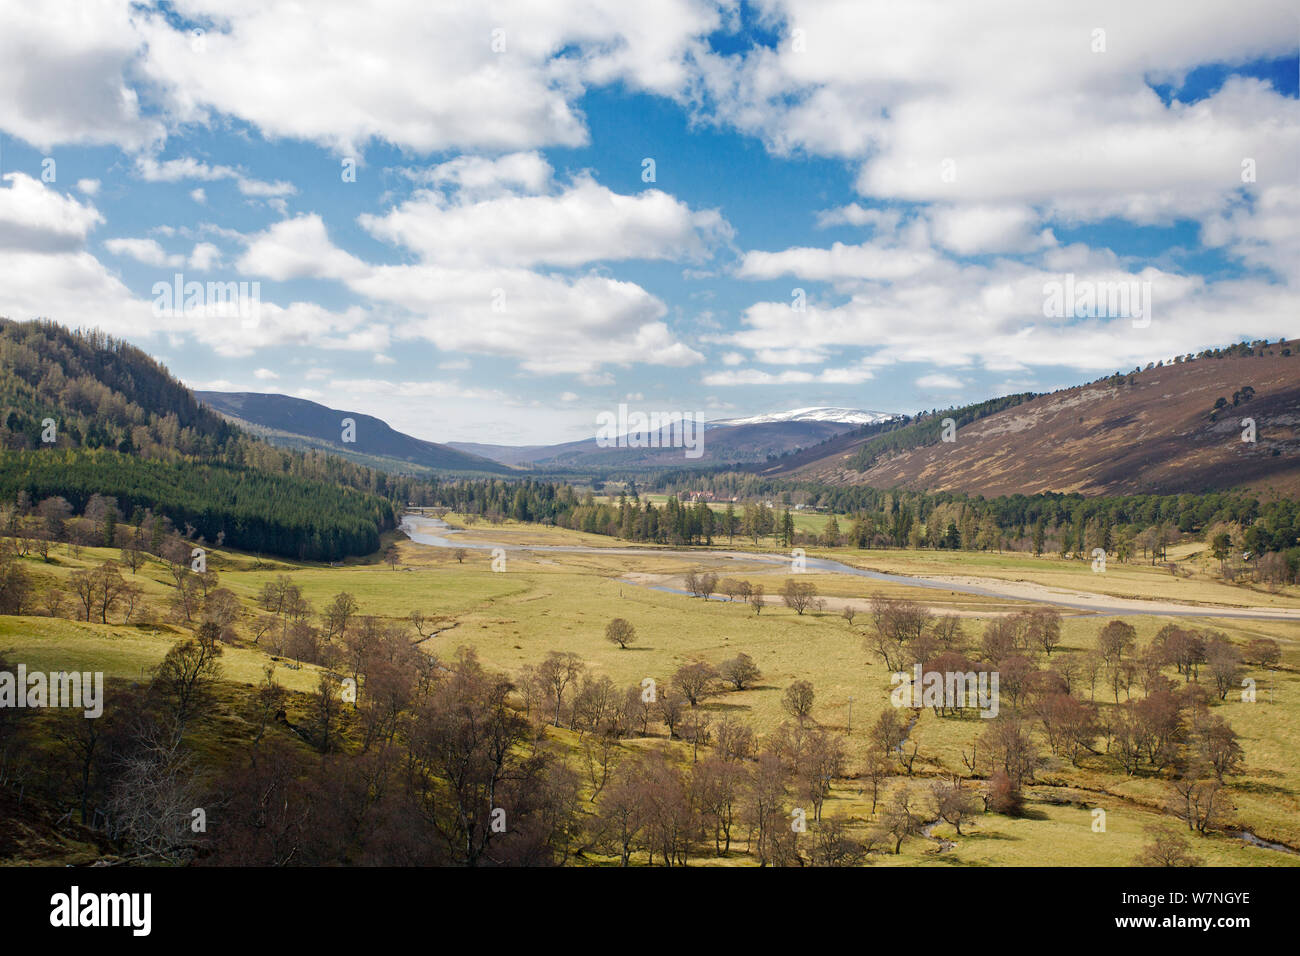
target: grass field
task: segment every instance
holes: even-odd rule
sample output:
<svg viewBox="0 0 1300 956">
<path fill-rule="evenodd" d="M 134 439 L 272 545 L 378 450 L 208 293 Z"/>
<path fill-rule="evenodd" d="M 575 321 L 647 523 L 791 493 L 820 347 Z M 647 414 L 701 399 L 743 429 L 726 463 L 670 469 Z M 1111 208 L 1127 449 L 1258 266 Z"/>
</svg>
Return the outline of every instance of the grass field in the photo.
<svg viewBox="0 0 1300 956">
<path fill-rule="evenodd" d="M 445 619 L 441 633 L 420 645 L 429 653 L 448 658 L 460 646 L 473 646 L 486 664 L 513 673 L 555 651 L 573 651 L 596 673 L 628 687 L 649 676 L 663 683 L 683 663 L 700 659 L 716 664 L 743 651 L 753 657 L 764 675 L 752 690 L 716 694 L 702 705 L 715 715 L 735 714 L 764 734 L 785 720 L 781 697 L 793 680 L 810 679 L 817 690 L 813 719 L 844 737 L 849 777 L 836 782 L 824 813 L 867 825 L 871 803 L 856 775 L 867 753 L 865 729 L 889 705 L 890 678 L 883 665 L 864 650 L 865 613 L 852 625 L 831 610 L 800 615 L 775 604 L 759 614 L 740 602 L 705 601 L 629 583 L 628 574 L 673 576 L 707 562 L 708 555 L 677 557 L 649 547 L 634 555 L 510 552 L 506 573 L 492 572 L 488 551 L 471 551 L 462 564 L 449 552 L 397 538 L 398 568 L 374 561 L 334 567 L 254 561 L 246 556 L 213 551 L 208 564 L 245 605 L 248 620 L 261 585 L 280 574 L 289 574 L 318 612 L 341 590 L 354 594 L 363 613 L 401 621 L 414 610 Z M 1030 812 L 1022 819 L 981 813 L 959 838 L 943 823 L 932 834 L 956 844 L 940 853 L 938 839 L 908 838 L 901 855 L 871 854 L 872 865 L 1128 865 L 1145 841 L 1144 828 L 1160 819 L 1165 784 L 1108 771 L 1105 758 L 1085 758 L 1080 769 L 1051 757 L 1028 795 Z M 1232 781 L 1229 822 L 1265 839 L 1300 847 L 1300 757 L 1294 743 L 1300 724 L 1300 622 L 1226 621 L 1207 615 L 1181 624 L 1219 629 L 1241 642 L 1257 636 L 1273 637 L 1283 646 L 1283 662 L 1276 671 L 1260 675 L 1257 702 L 1228 701 L 1216 707 L 1242 735 L 1247 771 Z M 1148 566 L 1112 566 L 1101 576 L 1084 563 L 1018 555 L 838 550 L 825 555 L 880 570 L 1023 580 L 1094 593 L 1239 605 L 1300 606 L 1295 589 L 1272 594 L 1180 579 Z M 187 631 L 171 624 L 107 625 L 30 616 L 0 618 L 0 655 L 44 669 L 101 669 L 109 676 L 139 681 Z M 823 594 L 854 599 L 864 611 L 872 592 L 922 598 L 934 607 L 964 611 L 966 634 L 977 639 L 984 623 L 979 616 L 1027 605 L 819 573 L 811 576 Z M 983 728 L 979 719 L 941 718 L 924 709 L 911 733 L 921 749 L 912 775 L 921 782 L 963 772 L 961 752 Z M 607 538 L 508 523 L 469 526 L 464 539 L 528 544 L 626 546 Z M 1194 850 L 1208 862 L 1229 865 L 1300 865 L 1300 855 L 1247 846 L 1241 839 L 1224 833 L 1194 839 Z M 117 554 L 88 548 L 75 558 L 59 547 L 49 565 L 29 558 L 31 570 L 50 584 Z M 247 644 L 225 650 L 226 679 L 243 685 L 259 682 L 268 654 Z M 1091 646 L 1105 617 L 1066 613 L 1060 654 L 1076 654 Z M 165 568 L 150 562 L 136 576 L 151 603 L 161 607 L 172 587 Z M 764 582 L 773 595 L 787 573 L 738 558 L 722 573 Z M 613 617 L 624 617 L 637 628 L 634 646 L 624 650 L 604 639 L 604 626 Z M 277 679 L 291 690 L 307 692 L 317 683 L 315 667 L 277 670 Z M 1144 643 L 1169 619 L 1151 615 L 1128 617 Z M 1105 833 L 1092 832 L 1093 807 L 1107 810 Z M 699 858 L 700 863 L 745 864 L 751 858 L 735 854 L 723 860 Z M 656 744 L 642 740 L 626 743 L 628 750 Z M 669 743 L 689 759 L 684 743 Z"/>
</svg>

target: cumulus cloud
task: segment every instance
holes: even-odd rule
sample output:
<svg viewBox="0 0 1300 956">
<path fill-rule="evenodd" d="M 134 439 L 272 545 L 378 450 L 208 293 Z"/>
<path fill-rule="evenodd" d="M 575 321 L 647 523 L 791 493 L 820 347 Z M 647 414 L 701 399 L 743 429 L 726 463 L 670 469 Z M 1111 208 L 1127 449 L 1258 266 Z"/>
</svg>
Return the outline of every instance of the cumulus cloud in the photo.
<svg viewBox="0 0 1300 956">
<path fill-rule="evenodd" d="M 1087 5 L 1027 5 L 1020 0 L 954 6 L 934 0 L 898 4 L 882 0 L 772 0 L 763 7 L 766 26 L 781 37 L 779 45 L 704 58 L 694 94 L 702 115 L 760 136 L 778 154 L 805 152 L 846 158 L 859 164 L 858 190 L 866 195 L 921 201 L 1059 204 L 1072 215 L 1097 218 L 1118 214 L 1155 222 L 1195 205 L 1211 208 L 1240 184 L 1238 169 L 1243 156 L 1280 169 L 1295 169 L 1298 104 L 1258 80 L 1234 77 L 1201 102 L 1165 104 L 1149 84 L 1163 81 L 1179 87 L 1187 71 L 1205 62 L 1234 63 L 1295 53 L 1295 18 L 1269 0 L 1247 0 L 1230 7 L 1160 0 L 1139 5 L 1113 0 Z M 1104 50 L 1097 50 L 1098 25 L 1104 25 Z"/>
<path fill-rule="evenodd" d="M 513 192 L 540 193 L 550 185 L 553 174 L 552 166 L 536 151 L 512 153 L 495 158 L 476 155 L 465 155 L 431 167 L 402 169 L 403 174 L 414 182 L 439 187 L 456 187 L 462 194 L 484 197 Z"/>
<path fill-rule="evenodd" d="M 147 265 L 173 267 L 183 266 L 187 259 L 181 255 L 168 254 L 156 240 L 145 238 L 115 238 L 104 241 L 105 248 L 114 255 L 130 258 Z"/>
<path fill-rule="evenodd" d="M 318 214 L 310 214 L 277 223 L 261 233 L 250 238 L 246 250 L 236 263 L 236 268 L 242 273 L 262 276 L 281 281 L 300 278 L 322 278 L 345 279 L 366 273 L 365 264 L 337 247 L 329 240 L 324 222 Z"/>
<path fill-rule="evenodd" d="M 213 244 L 209 242 L 200 242 L 195 244 L 189 257 L 188 264 L 191 268 L 201 271 L 209 271 L 219 264 L 222 259 L 221 251 Z"/>
<path fill-rule="evenodd" d="M 384 314 L 396 337 L 428 340 L 444 351 L 467 351 L 515 358 L 528 371 L 547 373 L 590 373 L 607 364 L 684 366 L 704 361 L 701 353 L 679 341 L 665 323 L 666 305 L 639 285 L 599 275 L 544 274 L 523 268 L 476 265 L 461 267 L 427 264 L 378 265 L 365 262 L 334 246 L 319 215 L 309 215 L 278 223 L 251 238 L 236 266 L 239 272 L 282 280 L 297 278 L 335 279 L 377 306 L 392 306 Z"/>
<path fill-rule="evenodd" d="M 654 188 L 634 195 L 617 194 L 583 174 L 569 187 L 550 195 L 506 195 L 479 200 L 453 200 L 438 191 L 425 190 L 381 216 L 363 214 L 358 222 L 377 238 L 409 248 L 426 261 L 451 266 L 494 265 L 518 266 L 549 265 L 569 267 L 602 260 L 702 258 L 714 242 L 730 236 L 730 228 L 717 210 L 695 211 L 668 194 Z M 500 187 L 502 178 L 490 180 Z"/>
<path fill-rule="evenodd" d="M 972 255 L 984 253 L 1021 253 L 1037 251 L 1057 244 L 1051 229 L 1043 229 L 1038 225 L 1040 218 L 1031 207 L 1020 205 L 1001 206 L 981 204 L 940 206 L 930 212 L 935 239 L 939 245 L 960 255 Z"/>
<path fill-rule="evenodd" d="M 81 4 L 72 0 L 53 0 L 40 4 L 6 3 L 3 14 L 4 28 L 0 35 L 0 128 L 46 151 L 59 144 L 114 144 L 135 151 L 158 143 L 166 133 L 162 121 L 142 115 L 139 96 L 129 76 L 141 40 L 133 25 L 129 6 L 126 2 Z"/>
<path fill-rule="evenodd" d="M 5 175 L 0 190 L 0 275 L 6 277 L 0 285 L 0 314 L 13 319 L 53 318 L 74 325 L 97 326 L 115 334 L 137 334 L 150 328 L 150 304 L 134 297 L 126 285 L 84 248 L 88 234 L 104 220 L 97 210 L 21 173 Z"/>
<path fill-rule="evenodd" d="M 320 0 L 306 17 L 298 8 L 252 3 L 233 5 L 193 0 L 180 5 L 186 17 L 214 22 L 196 53 L 192 37 L 162 13 L 144 12 L 134 22 L 144 52 L 140 66 L 177 122 L 206 122 L 214 115 L 234 116 L 258 128 L 268 138 L 290 137 L 319 143 L 353 156 L 373 139 L 422 153 L 455 148 L 501 150 L 583 145 L 588 135 L 574 102 L 588 86 L 622 82 L 633 88 L 669 95 L 687 85 L 687 57 L 721 21 L 716 6 L 704 0 L 671 0 L 653 5 L 600 3 L 593 0 L 559 0 L 543 5 L 514 0 L 485 5 L 429 5 L 406 0 L 378 0 L 360 17 L 350 0 Z"/>
<path fill-rule="evenodd" d="M 676 339 L 662 319 L 667 310 L 661 301 L 636 284 L 595 275 L 572 278 L 517 269 L 468 270 L 426 265 L 374 266 L 367 275 L 351 280 L 348 286 L 370 298 L 402 307 L 407 317 L 396 322 L 395 333 L 400 337 L 425 339 L 444 351 L 467 351 L 515 358 L 525 370 L 542 373 L 590 373 L 607 364 L 689 365 L 703 361 L 703 355 Z"/>
<path fill-rule="evenodd" d="M 14 172 L 0 178 L 7 186 L 0 188 L 0 248 L 22 249 L 37 252 L 64 251 L 81 247 L 90 231 L 105 220 L 93 205 L 84 204 L 22 173 Z"/>
<path fill-rule="evenodd" d="M 940 264 L 920 281 L 865 284 L 837 304 L 810 304 L 805 312 L 794 311 L 787 302 L 758 302 L 745 310 L 740 330 L 727 337 L 730 344 L 775 360 L 787 349 L 818 349 L 841 354 L 860 351 L 871 367 L 897 362 L 921 362 L 943 367 L 976 365 L 992 370 L 1013 370 L 1029 366 L 1060 365 L 1099 372 L 1146 362 L 1151 355 L 1172 355 L 1203 349 L 1206 344 L 1241 337 L 1279 337 L 1294 333 L 1294 314 L 1300 311 L 1300 292 L 1260 277 L 1213 281 L 1149 267 L 1131 272 L 1114 262 L 1113 255 L 1091 256 L 1077 245 L 1062 253 L 1061 271 L 1001 259 L 990 266 Z M 1047 291 L 1051 283 L 1064 282 L 1068 273 L 1075 285 L 1103 289 L 1122 286 L 1145 300 L 1150 324 L 1128 315 L 1049 314 Z"/>
</svg>

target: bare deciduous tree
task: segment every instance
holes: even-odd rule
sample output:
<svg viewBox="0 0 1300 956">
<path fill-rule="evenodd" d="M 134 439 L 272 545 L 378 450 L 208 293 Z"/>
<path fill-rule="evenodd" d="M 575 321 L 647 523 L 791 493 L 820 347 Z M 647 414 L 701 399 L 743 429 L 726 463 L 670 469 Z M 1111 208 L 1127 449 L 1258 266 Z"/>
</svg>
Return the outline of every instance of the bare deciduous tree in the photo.
<svg viewBox="0 0 1300 956">
<path fill-rule="evenodd" d="M 742 652 L 735 657 L 724 661 L 719 668 L 720 677 L 738 691 L 742 691 L 761 678 L 761 671 L 749 655 Z"/>
<path fill-rule="evenodd" d="M 636 634 L 635 628 L 630 622 L 623 618 L 614 618 L 607 625 L 605 631 L 606 639 L 624 649 L 635 640 Z"/>
<path fill-rule="evenodd" d="M 801 724 L 810 717 L 815 698 L 814 685 L 808 680 L 799 680 L 788 686 L 782 701 L 782 705 L 786 712 L 797 719 Z"/>
<path fill-rule="evenodd" d="M 714 667 L 706 662 L 693 662 L 682 666 L 674 673 L 672 680 L 673 685 L 689 703 L 693 707 L 697 706 L 712 690 L 714 684 L 718 677 L 718 673 Z"/>
<path fill-rule="evenodd" d="M 797 614 L 802 615 L 805 611 L 814 606 L 817 599 L 817 590 L 815 584 L 809 580 L 786 579 L 782 592 L 782 600 L 788 608 L 795 610 Z"/>
<path fill-rule="evenodd" d="M 1149 840 L 1135 860 L 1136 865 L 1147 867 L 1192 867 L 1201 865 L 1201 860 L 1192 853 L 1190 846 L 1185 839 L 1169 827 L 1157 825 L 1147 829 Z"/>
</svg>

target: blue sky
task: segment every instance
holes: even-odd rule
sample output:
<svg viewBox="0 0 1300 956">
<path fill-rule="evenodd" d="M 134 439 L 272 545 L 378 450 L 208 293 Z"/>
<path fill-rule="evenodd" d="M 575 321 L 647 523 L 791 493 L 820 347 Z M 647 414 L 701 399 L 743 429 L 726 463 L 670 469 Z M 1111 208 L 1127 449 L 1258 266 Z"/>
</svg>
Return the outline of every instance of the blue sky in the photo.
<svg viewBox="0 0 1300 956">
<path fill-rule="evenodd" d="M 280 3 L 19 4 L 3 1 L 0 68 L 0 315 L 100 326 L 151 351 L 192 387 L 277 391 L 379 416 L 420 438 L 533 444 L 591 435 L 597 414 L 624 402 L 647 411 L 697 411 L 716 419 L 819 404 L 908 412 L 1023 390 L 1047 390 L 1232 340 L 1296 335 L 1300 249 L 1300 17 L 1268 1 L 1213 5 L 1097 3 L 1076 11 L 1001 1 L 971 9 L 935 4 L 668 1 L 642 6 L 593 0 L 475 5 L 380 2 L 367 11 L 323 0 L 308 22 Z M 224 314 L 160 311 L 152 289 L 180 272 L 188 281 L 261 283 L 256 326 Z M 1068 276 L 1077 288 L 1132 289 L 1141 311 L 1045 315 L 1046 286 Z"/>
</svg>

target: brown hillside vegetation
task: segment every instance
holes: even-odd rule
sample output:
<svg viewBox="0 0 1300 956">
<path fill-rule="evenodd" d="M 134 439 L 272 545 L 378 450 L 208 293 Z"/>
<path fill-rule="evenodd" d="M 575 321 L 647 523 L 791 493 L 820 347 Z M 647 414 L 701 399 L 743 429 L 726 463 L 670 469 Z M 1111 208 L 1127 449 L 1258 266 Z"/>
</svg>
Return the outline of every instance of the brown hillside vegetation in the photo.
<svg viewBox="0 0 1300 956">
<path fill-rule="evenodd" d="M 1292 496 L 1300 492 L 1300 347 L 1291 342 L 1254 348 L 1256 354 L 1180 361 L 1045 395 L 970 424 L 957 431 L 956 441 L 915 448 L 884 459 L 863 473 L 850 467 L 860 439 L 812 462 L 796 462 L 790 470 L 797 476 L 831 483 L 962 491 L 992 496 L 1056 491 L 1089 494 L 1199 492 L 1241 487 L 1260 493 Z M 1243 441 L 1243 418 L 1255 419 L 1257 434 L 1254 444 Z M 1249 386 L 1255 393 L 1234 405 L 1234 395 Z M 1215 413 L 1215 402 L 1222 397 L 1227 404 Z"/>
</svg>

